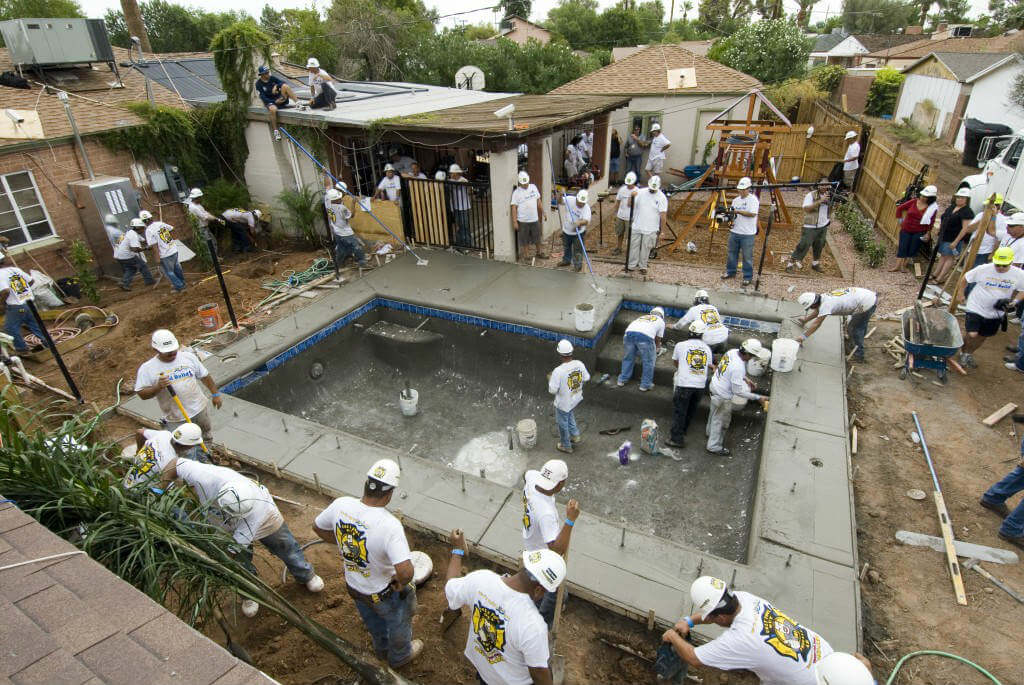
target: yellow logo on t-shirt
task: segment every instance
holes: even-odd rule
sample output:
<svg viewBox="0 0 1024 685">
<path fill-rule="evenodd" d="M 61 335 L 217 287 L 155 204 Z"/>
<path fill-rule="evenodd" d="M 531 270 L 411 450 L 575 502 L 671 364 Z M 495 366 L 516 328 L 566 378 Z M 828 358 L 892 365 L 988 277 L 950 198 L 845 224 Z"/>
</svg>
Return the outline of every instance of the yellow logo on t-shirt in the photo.
<svg viewBox="0 0 1024 685">
<path fill-rule="evenodd" d="M 703 322 L 709 326 L 711 325 L 720 323 L 720 319 L 718 313 L 713 309 L 705 309 L 700 313 L 700 317 Z"/>
<path fill-rule="evenodd" d="M 165 227 L 161 227 L 157 233 L 158 239 L 162 242 L 166 244 L 170 244 L 173 240 L 170 230 Z"/>
<path fill-rule="evenodd" d="M 152 445 L 148 443 L 137 451 L 132 465 L 125 474 L 124 481 L 125 486 L 129 487 L 142 481 L 147 476 L 152 475 L 151 472 L 157 463 L 156 451 Z"/>
<path fill-rule="evenodd" d="M 770 646 L 781 656 L 798 661 L 805 660 L 811 649 L 811 641 L 806 629 L 773 607 L 765 605 L 761 616 L 762 624 L 761 635 L 765 636 L 765 642 Z"/>
<path fill-rule="evenodd" d="M 726 354 L 721 357 L 717 367 L 717 375 L 724 376 L 728 367 L 729 363 L 729 356 L 730 355 Z"/>
<path fill-rule="evenodd" d="M 346 569 L 360 574 L 369 578 L 369 566 L 365 532 L 362 527 L 356 524 L 339 520 L 335 527 L 335 535 L 337 544 L 346 565 Z"/>
<path fill-rule="evenodd" d="M 851 288 L 842 288 L 833 290 L 828 293 L 830 296 L 837 297 L 845 296 L 851 292 Z"/>
<path fill-rule="evenodd" d="M 17 295 L 23 295 L 29 291 L 29 283 L 19 274 L 15 273 L 9 277 L 9 288 Z"/>
<path fill-rule="evenodd" d="M 506 622 L 503 616 L 493 609 L 478 601 L 474 604 L 472 618 L 472 627 L 476 642 L 475 650 L 492 664 L 498 663 L 504 660 L 503 651 L 506 643 L 505 634 L 505 628 Z"/>
<path fill-rule="evenodd" d="M 529 532 L 532 521 L 530 512 L 528 499 L 525 492 L 522 497 L 523 509 L 523 514 L 522 523 L 525 531 Z"/>
<path fill-rule="evenodd" d="M 706 352 L 701 349 L 689 349 L 686 354 L 685 360 L 690 370 L 696 373 L 702 373 L 706 371 L 708 360 Z"/>
<path fill-rule="evenodd" d="M 568 374 L 566 381 L 568 389 L 572 392 L 579 390 L 582 386 L 583 382 L 583 374 L 579 369 L 575 369 Z"/>
</svg>

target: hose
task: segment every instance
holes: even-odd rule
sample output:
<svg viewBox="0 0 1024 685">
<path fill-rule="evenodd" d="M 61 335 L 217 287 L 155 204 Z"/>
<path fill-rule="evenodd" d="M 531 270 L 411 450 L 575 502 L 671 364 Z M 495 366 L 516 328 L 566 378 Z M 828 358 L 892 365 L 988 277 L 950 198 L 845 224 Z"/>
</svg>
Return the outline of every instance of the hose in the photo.
<svg viewBox="0 0 1024 685">
<path fill-rule="evenodd" d="M 972 667 L 992 681 L 996 685 L 1002 685 L 1001 682 L 986 670 L 977 664 L 967 659 L 954 654 L 949 653 L 936 650 L 922 650 L 907 654 L 900 659 L 895 666 L 885 685 L 892 685 L 901 668 L 905 662 L 912 658 L 925 655 L 930 655 L 939 656 L 952 659 L 960 662 Z"/>
<path fill-rule="evenodd" d="M 317 539 L 301 545 L 300 550 L 304 552 L 308 548 L 314 545 L 324 543 L 325 541 L 321 539 Z M 287 565 L 286 564 L 282 571 L 282 584 L 286 582 L 288 573 Z"/>
<path fill-rule="evenodd" d="M 333 267 L 330 261 L 324 258 L 316 258 L 310 267 L 302 271 L 286 270 L 282 275 L 283 280 L 272 280 L 262 283 L 263 287 L 273 289 L 272 293 L 254 306 L 253 310 L 259 309 L 270 300 L 276 297 L 289 288 L 297 288 L 323 277 L 333 273 Z"/>
</svg>

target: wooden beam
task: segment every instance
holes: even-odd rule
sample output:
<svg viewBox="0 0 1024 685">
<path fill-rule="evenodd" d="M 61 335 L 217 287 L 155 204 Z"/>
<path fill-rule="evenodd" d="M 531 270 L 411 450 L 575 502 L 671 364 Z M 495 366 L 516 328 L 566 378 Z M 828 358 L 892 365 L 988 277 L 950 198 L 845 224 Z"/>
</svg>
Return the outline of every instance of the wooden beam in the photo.
<svg viewBox="0 0 1024 685">
<path fill-rule="evenodd" d="M 1016 409 L 1017 405 L 1013 403 L 1008 403 L 981 421 L 983 424 L 989 427 L 992 427 Z"/>
</svg>

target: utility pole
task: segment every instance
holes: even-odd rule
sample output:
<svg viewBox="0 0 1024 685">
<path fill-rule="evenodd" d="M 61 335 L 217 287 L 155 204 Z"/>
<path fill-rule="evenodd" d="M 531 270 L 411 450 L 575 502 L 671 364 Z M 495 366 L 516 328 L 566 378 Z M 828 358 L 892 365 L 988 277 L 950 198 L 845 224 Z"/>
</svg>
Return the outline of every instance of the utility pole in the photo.
<svg viewBox="0 0 1024 685">
<path fill-rule="evenodd" d="M 152 53 L 152 50 L 148 36 L 137 0 L 120 0 L 122 9 L 129 35 L 138 37 L 143 51 L 148 53 Z"/>
</svg>

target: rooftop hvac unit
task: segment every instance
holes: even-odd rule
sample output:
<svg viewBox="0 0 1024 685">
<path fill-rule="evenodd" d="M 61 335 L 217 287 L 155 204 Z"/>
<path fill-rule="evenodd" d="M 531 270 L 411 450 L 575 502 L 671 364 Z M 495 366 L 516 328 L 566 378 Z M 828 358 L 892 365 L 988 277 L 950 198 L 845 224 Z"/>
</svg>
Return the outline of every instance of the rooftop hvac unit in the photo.
<svg viewBox="0 0 1024 685">
<path fill-rule="evenodd" d="M 953 37 L 971 37 L 973 28 L 971 25 L 957 25 L 950 28 L 952 38 Z"/>
<path fill-rule="evenodd" d="M 57 18 L 17 19 L 0 22 L 0 32 L 8 49 L 12 64 L 16 67 L 38 67 L 100 62 L 114 63 L 114 57 L 103 19 Z"/>
</svg>

